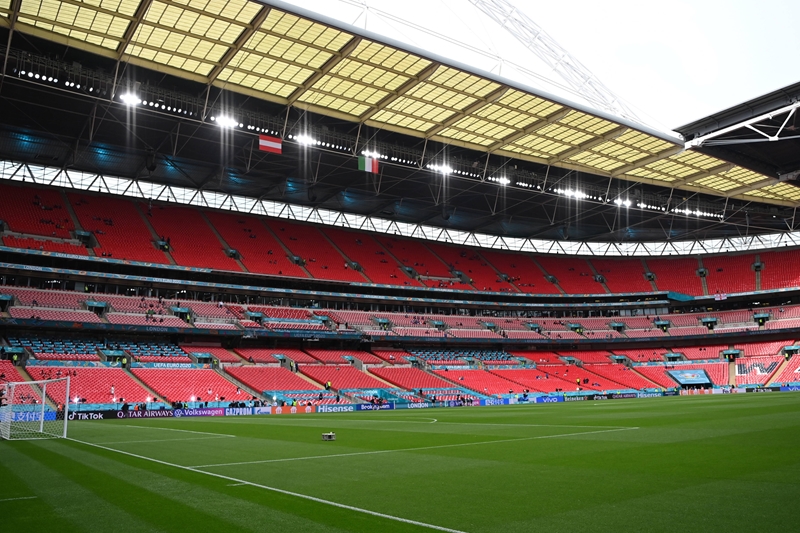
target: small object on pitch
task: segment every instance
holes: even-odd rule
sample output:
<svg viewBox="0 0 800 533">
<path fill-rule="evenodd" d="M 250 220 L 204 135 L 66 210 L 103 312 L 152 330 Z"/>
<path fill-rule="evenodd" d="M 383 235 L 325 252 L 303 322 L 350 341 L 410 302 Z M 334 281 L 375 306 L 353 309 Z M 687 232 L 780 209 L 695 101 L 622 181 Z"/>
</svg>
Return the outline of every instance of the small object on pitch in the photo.
<svg viewBox="0 0 800 533">
<path fill-rule="evenodd" d="M 322 440 L 325 441 L 334 441 L 336 440 L 336 436 L 335 432 L 330 432 L 326 433 L 322 433 Z"/>
</svg>

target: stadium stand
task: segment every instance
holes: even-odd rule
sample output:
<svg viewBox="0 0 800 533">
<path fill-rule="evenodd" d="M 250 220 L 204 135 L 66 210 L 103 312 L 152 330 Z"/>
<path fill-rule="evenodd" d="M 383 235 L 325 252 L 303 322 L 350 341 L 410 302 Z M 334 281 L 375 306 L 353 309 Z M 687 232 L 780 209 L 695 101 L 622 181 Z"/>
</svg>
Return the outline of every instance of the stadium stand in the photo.
<svg viewBox="0 0 800 533">
<path fill-rule="evenodd" d="M 537 369 L 504 369 L 490 370 L 491 373 L 508 380 L 512 381 L 530 391 L 549 393 L 574 390 L 575 385 L 555 375 L 548 366 L 544 366 Z"/>
<path fill-rule="evenodd" d="M 663 388 L 672 388 L 678 386 L 677 382 L 666 373 L 667 368 L 671 369 L 675 367 L 671 366 L 667 367 L 662 365 L 656 366 L 648 366 L 643 365 L 635 367 L 635 371 L 643 376 L 647 379 L 657 384 Z"/>
<path fill-rule="evenodd" d="M 35 380 L 53 379 L 59 377 L 69 372 L 70 380 L 70 400 L 74 403 L 76 398 L 85 403 L 102 404 L 128 402 L 145 402 L 152 398 L 152 394 L 142 387 L 123 370 L 119 368 L 95 367 L 67 367 L 63 369 L 59 367 L 45 367 L 29 366 L 26 370 Z M 55 390 L 63 390 L 67 385 L 57 382 Z M 114 394 L 111 392 L 113 386 Z M 60 396 L 63 397 L 63 391 Z"/>
<path fill-rule="evenodd" d="M 391 388 L 387 384 L 372 377 L 348 365 L 320 365 L 314 366 L 308 365 L 304 365 L 299 368 L 301 372 L 318 383 L 324 384 L 330 380 L 332 389 L 340 390 L 359 389 L 370 389 Z"/>
<path fill-rule="evenodd" d="M 604 277 L 606 286 L 611 293 L 637 293 L 641 292 L 648 293 L 652 292 L 653 288 L 650 282 L 645 279 L 644 275 L 645 271 L 641 260 L 634 259 L 628 260 L 619 260 L 592 258 L 589 262 L 595 269 L 598 274 Z"/>
<path fill-rule="evenodd" d="M 529 256 L 491 250 L 482 250 L 481 254 L 496 270 L 512 279 L 514 286 L 524 293 L 537 294 L 560 294 L 559 288 L 546 280 L 542 272 Z"/>
<path fill-rule="evenodd" d="M 416 391 L 420 389 L 439 389 L 452 387 L 451 383 L 438 377 L 417 368 L 407 367 L 383 367 L 381 368 L 374 368 L 369 371 L 384 380 L 404 389 Z"/>
<path fill-rule="evenodd" d="M 788 360 L 783 368 L 778 375 L 773 378 L 773 383 L 780 383 L 784 384 L 789 383 L 800 383 L 800 356 L 794 355 Z"/>
<path fill-rule="evenodd" d="M 53 252 L 76 255 L 88 255 L 87 249 L 81 245 L 62 241 L 54 241 L 46 239 L 32 238 L 21 238 L 13 236 L 3 236 L 3 244 L 8 247 Z"/>
<path fill-rule="evenodd" d="M 451 270 L 459 271 L 472 280 L 472 284 L 477 290 L 503 292 L 518 292 L 517 288 L 500 278 L 498 272 L 475 250 L 432 242 L 428 242 L 425 246 L 445 262 Z"/>
<path fill-rule="evenodd" d="M 235 398 L 243 396 L 241 392 L 237 395 L 238 387 L 218 374 L 214 370 L 196 369 L 168 369 L 134 368 L 131 372 L 150 388 L 155 391 L 168 402 L 221 401 L 235 401 Z"/>
<path fill-rule="evenodd" d="M 584 370 L 592 373 L 618 384 L 623 387 L 640 390 L 654 388 L 659 386 L 645 378 L 644 378 L 633 369 L 620 364 L 593 364 L 584 366 Z"/>
<path fill-rule="evenodd" d="M 800 250 L 784 250 L 782 251 L 775 251 L 761 252 L 758 257 L 763 264 L 763 268 L 760 273 L 761 281 L 761 290 L 770 290 L 800 286 L 800 270 L 796 267 L 800 262 Z"/>
<path fill-rule="evenodd" d="M 523 392 L 525 388 L 521 385 L 504 378 L 497 374 L 482 370 L 455 369 L 450 371 L 444 370 L 438 370 L 433 372 L 438 376 L 460 387 L 463 387 L 482 394 L 493 395 Z"/>
<path fill-rule="evenodd" d="M 285 368 L 279 367 L 249 366 L 226 366 L 225 371 L 239 381 L 251 388 L 259 392 L 268 391 L 297 391 L 322 389 L 322 386 L 302 378 Z"/>
<path fill-rule="evenodd" d="M 771 377 L 775 374 L 784 360 L 784 356 L 756 356 L 752 357 L 741 358 L 736 361 L 736 386 L 749 385 L 755 385 L 762 386 L 769 382 Z"/>
<path fill-rule="evenodd" d="M 605 288 L 594 280 L 594 273 L 589 263 L 585 259 L 562 257 L 556 257 L 540 255 L 535 258 L 536 262 L 545 270 L 547 274 L 554 276 L 558 281 L 558 285 L 566 294 L 601 294 L 606 292 Z"/>
<path fill-rule="evenodd" d="M 244 359 L 256 363 L 279 363 L 281 358 L 287 358 L 299 364 L 318 364 L 321 362 L 299 349 L 288 349 L 244 348 L 236 348 L 234 351 Z M 278 356 L 284 356 L 279 358 Z"/>
<path fill-rule="evenodd" d="M 227 363 L 241 363 L 242 359 L 225 348 L 210 346 L 196 346 L 181 345 L 180 348 L 185 352 L 190 354 L 197 353 L 208 353 L 217 358 L 220 362 Z"/>
<path fill-rule="evenodd" d="M 64 199 L 58 189 L 44 188 L 21 187 L 4 181 L 0 185 L 0 196 L 3 200 L 2 215 L 3 220 L 7 223 L 11 231 L 24 234 L 56 237 L 66 239 L 72 238 L 71 232 L 75 230 L 74 224 L 64 205 Z"/>
<path fill-rule="evenodd" d="M 755 256 L 749 255 L 734 255 L 706 256 L 702 257 L 703 266 L 707 269 L 706 283 L 709 294 L 728 293 L 751 292 L 756 290 L 756 275 L 751 266 L 755 263 Z"/>
<path fill-rule="evenodd" d="M 34 354 L 34 358 L 40 361 L 101 361 L 100 356 L 95 353 L 48 353 L 36 352 Z"/>
<path fill-rule="evenodd" d="M 45 290 L 7 286 L 0 286 L 0 294 L 6 294 L 15 296 L 23 306 L 34 306 L 65 309 L 82 309 L 83 302 L 91 297 L 84 293 L 71 291 Z"/>
<path fill-rule="evenodd" d="M 428 249 L 423 242 L 410 239 L 399 239 L 382 235 L 377 235 L 376 239 L 399 263 L 416 271 L 419 276 L 438 278 L 422 281 L 426 285 L 432 287 L 444 286 L 467 290 L 471 289 L 470 285 L 456 281 L 454 276 L 445 262 Z"/>
<path fill-rule="evenodd" d="M 38 307 L 22 307 L 14 306 L 9 309 L 9 313 L 13 318 L 26 319 L 31 319 L 55 321 L 62 321 L 88 323 L 101 323 L 103 322 L 98 315 L 89 311 L 46 309 Z"/>
<path fill-rule="evenodd" d="M 696 272 L 699 268 L 698 260 L 693 258 L 655 259 L 647 258 L 646 263 L 652 273 L 656 276 L 655 283 L 659 290 L 664 291 L 670 291 L 695 296 L 704 295 L 701 278 L 697 276 Z"/>
<path fill-rule="evenodd" d="M 404 358 L 410 355 L 409 353 L 404 350 L 394 349 L 373 349 L 372 353 L 385 362 L 394 365 L 399 365 L 408 364 L 408 360 Z"/>
</svg>

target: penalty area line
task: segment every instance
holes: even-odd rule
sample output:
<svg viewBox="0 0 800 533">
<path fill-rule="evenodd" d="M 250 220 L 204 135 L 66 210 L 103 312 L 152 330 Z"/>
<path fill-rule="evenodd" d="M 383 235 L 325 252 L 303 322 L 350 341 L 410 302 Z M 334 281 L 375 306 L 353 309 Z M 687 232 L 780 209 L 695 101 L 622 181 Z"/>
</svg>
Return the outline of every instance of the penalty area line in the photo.
<svg viewBox="0 0 800 533">
<path fill-rule="evenodd" d="M 216 473 L 203 471 L 193 467 L 180 465 L 145 456 L 79 440 L 67 437 L 68 440 L 88 446 L 126 455 L 135 458 L 175 468 L 226 480 L 238 484 L 250 486 L 286 495 L 300 498 L 335 507 L 373 516 L 399 522 L 450 533 L 467 533 L 462 531 L 386 514 L 340 503 L 316 497 L 256 483 Z"/>
<path fill-rule="evenodd" d="M 200 465 L 193 466 L 194 469 L 274 463 L 343 457 L 371 455 L 441 449 L 500 443 L 517 442 L 594 434 L 634 430 L 638 430 L 638 427 L 630 427 L 626 428 L 618 428 L 584 432 L 515 438 L 452 444 L 421 447 L 371 451 L 334 454 L 288 458 L 260 460 L 255 461 Z"/>
<path fill-rule="evenodd" d="M 10 498 L 0 499 L 0 503 L 5 502 L 15 501 L 26 500 L 36 499 L 39 497 L 37 496 L 29 496 L 27 497 L 16 497 Z"/>
</svg>

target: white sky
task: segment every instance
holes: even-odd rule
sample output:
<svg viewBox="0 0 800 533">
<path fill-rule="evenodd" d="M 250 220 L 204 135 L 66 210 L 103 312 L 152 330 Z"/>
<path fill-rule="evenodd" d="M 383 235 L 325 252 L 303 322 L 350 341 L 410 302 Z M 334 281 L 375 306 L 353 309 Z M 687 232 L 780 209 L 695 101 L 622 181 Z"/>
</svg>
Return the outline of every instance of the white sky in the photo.
<svg viewBox="0 0 800 533">
<path fill-rule="evenodd" d="M 631 107 L 643 122 L 659 130 L 666 131 L 800 80 L 797 58 L 798 40 L 795 28 L 800 16 L 800 0 L 674 0 L 670 2 L 651 0 L 561 0 L 552 1 L 508 0 L 535 22 Z M 466 0 L 365 0 L 371 9 L 365 13 L 362 0 L 285 0 L 290 3 L 363 28 L 370 30 L 456 60 L 577 101 L 577 97 L 543 81 L 477 51 L 490 50 L 509 62 L 524 66 L 542 76 L 564 83 L 523 46 Z M 462 46 L 436 38 L 390 17 L 409 20 L 434 32 L 473 46 Z"/>
</svg>

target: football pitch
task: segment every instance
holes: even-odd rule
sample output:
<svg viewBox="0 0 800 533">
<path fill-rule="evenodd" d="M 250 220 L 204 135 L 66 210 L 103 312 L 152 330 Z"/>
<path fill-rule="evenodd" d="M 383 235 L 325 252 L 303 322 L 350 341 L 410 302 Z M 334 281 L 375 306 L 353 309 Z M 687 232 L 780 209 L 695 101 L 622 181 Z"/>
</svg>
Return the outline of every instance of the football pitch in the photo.
<svg viewBox="0 0 800 533">
<path fill-rule="evenodd" d="M 69 439 L 0 442 L 0 523 L 3 531 L 218 532 L 236 531 L 269 532 L 526 532 L 715 531 L 792 530 L 800 524 L 800 393 L 722 395 L 473 408 L 450 408 L 357 413 L 70 422 Z M 322 442 L 321 432 L 335 431 L 335 442 Z"/>
</svg>

